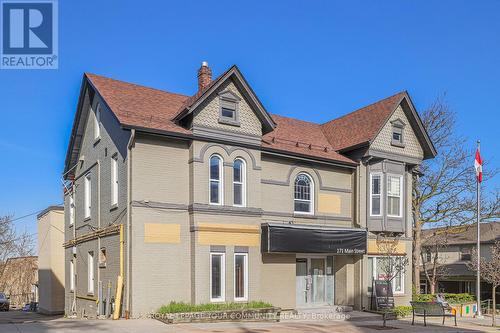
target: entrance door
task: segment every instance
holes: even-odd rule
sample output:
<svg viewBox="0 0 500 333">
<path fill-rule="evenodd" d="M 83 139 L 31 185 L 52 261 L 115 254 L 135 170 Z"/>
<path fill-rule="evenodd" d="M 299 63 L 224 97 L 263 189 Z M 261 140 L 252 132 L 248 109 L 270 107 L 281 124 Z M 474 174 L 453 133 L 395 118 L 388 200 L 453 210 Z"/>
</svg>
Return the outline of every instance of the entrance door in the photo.
<svg viewBox="0 0 500 333">
<path fill-rule="evenodd" d="M 308 302 L 308 284 L 307 263 L 307 259 L 303 258 L 297 258 L 296 261 L 296 299 L 297 307 L 301 307 L 305 306 Z"/>
<path fill-rule="evenodd" d="M 333 304 L 333 257 L 319 256 L 309 257 L 296 258 L 296 299 L 297 307 L 314 306 L 320 305 Z"/>
<path fill-rule="evenodd" d="M 311 286 L 310 290 L 311 294 L 311 303 L 320 304 L 325 302 L 326 297 L 325 292 L 326 288 L 325 281 L 326 283 L 325 274 L 325 258 L 310 258 L 310 266 Z"/>
</svg>

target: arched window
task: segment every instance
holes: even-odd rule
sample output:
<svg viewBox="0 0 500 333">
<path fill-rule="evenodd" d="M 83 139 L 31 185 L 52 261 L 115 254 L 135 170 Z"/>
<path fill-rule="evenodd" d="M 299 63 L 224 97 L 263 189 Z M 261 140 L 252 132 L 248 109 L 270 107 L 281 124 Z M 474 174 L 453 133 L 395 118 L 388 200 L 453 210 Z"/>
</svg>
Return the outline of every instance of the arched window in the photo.
<svg viewBox="0 0 500 333">
<path fill-rule="evenodd" d="M 301 213 L 312 214 L 314 207 L 313 203 L 314 191 L 313 182 L 310 176 L 301 172 L 295 179 L 294 188 L 294 211 L 297 213 Z"/>
<path fill-rule="evenodd" d="M 210 204 L 214 204 L 221 205 L 223 201 L 223 189 L 222 184 L 223 174 L 222 176 L 223 171 L 222 164 L 223 166 L 222 158 L 217 155 L 213 155 L 210 159 L 209 175 L 210 179 L 209 190 L 210 194 L 209 195 L 209 200 Z"/>
<path fill-rule="evenodd" d="M 246 165 L 244 160 L 238 158 L 234 161 L 233 166 L 233 204 L 236 206 L 246 206 Z"/>
</svg>

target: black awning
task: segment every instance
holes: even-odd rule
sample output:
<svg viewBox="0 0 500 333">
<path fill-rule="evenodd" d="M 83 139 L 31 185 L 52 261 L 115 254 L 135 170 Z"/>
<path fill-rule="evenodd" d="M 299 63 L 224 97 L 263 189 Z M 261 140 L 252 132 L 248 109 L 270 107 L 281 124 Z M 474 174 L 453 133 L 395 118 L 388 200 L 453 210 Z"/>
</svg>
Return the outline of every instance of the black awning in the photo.
<svg viewBox="0 0 500 333">
<path fill-rule="evenodd" d="M 319 226 L 297 225 L 292 225 L 272 223 L 265 223 L 261 225 L 262 232 L 261 237 L 261 251 L 268 253 L 328 253 L 342 255 L 366 254 L 367 250 L 367 231 L 360 229 L 351 229 L 329 228 Z"/>
</svg>

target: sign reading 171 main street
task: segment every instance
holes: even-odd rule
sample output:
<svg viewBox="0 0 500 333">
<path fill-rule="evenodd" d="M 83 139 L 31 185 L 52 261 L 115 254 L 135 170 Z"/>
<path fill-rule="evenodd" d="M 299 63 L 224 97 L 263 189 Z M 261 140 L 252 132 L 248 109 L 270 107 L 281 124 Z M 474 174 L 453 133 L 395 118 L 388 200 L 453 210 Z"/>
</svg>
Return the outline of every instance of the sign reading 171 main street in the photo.
<svg viewBox="0 0 500 333">
<path fill-rule="evenodd" d="M 1 69 L 58 69 L 58 19 L 57 0 L 38 0 L 34 1 L 22 0 L 0 0 L 0 27 L 1 31 L 0 35 L 1 39 L 0 46 L 1 50 L 0 55 L 1 59 L 0 64 Z"/>
</svg>

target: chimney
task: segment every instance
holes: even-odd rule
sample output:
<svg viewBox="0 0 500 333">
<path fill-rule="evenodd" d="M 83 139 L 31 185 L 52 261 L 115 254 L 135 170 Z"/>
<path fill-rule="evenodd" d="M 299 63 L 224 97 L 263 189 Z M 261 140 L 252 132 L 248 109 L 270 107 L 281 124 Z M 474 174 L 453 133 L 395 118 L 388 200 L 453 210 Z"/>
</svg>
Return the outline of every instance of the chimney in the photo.
<svg viewBox="0 0 500 333">
<path fill-rule="evenodd" d="M 198 71 L 198 91 L 202 90 L 209 85 L 212 79 L 212 72 L 208 65 L 207 61 L 203 61 L 199 70 Z"/>
</svg>

